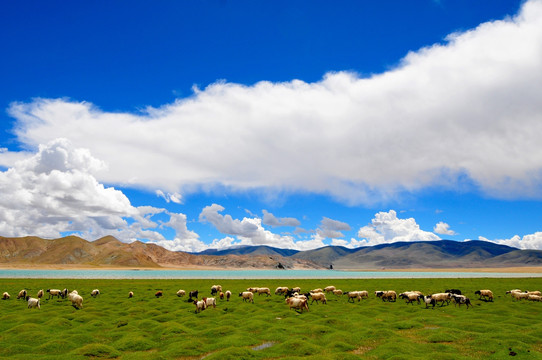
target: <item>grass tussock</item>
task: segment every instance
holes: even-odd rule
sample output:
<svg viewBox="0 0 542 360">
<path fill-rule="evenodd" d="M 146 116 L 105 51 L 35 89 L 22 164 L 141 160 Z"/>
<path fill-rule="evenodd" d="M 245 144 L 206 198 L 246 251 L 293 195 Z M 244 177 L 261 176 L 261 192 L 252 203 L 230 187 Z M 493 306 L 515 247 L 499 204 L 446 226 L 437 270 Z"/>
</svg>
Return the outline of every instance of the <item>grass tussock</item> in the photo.
<svg viewBox="0 0 542 360">
<path fill-rule="evenodd" d="M 13 299 L 0 302 L 0 343 L 0 359 L 54 359 L 64 357 L 75 359 L 317 359 L 480 359 L 494 358 L 542 359 L 542 303 L 514 300 L 504 292 L 513 288 L 542 289 L 540 279 L 415 279 L 331 280 L 116 280 L 0 279 L 0 290 L 13 294 L 24 288 L 33 293 L 42 288 L 61 288 L 76 289 L 84 298 L 84 309 L 74 309 L 67 300 L 42 300 L 41 310 L 27 309 L 25 301 Z M 210 296 L 210 287 L 217 283 L 236 294 L 251 286 L 266 286 L 273 290 L 279 286 L 299 286 L 304 290 L 334 285 L 344 291 L 369 290 L 370 297 L 359 302 L 348 302 L 346 297 L 328 296 L 328 304 L 310 304 L 310 311 L 301 313 L 288 309 L 282 296 L 255 296 L 255 303 L 246 303 L 234 296 L 229 302 L 217 298 L 217 307 L 195 314 L 195 305 L 176 295 L 177 289 L 200 290 L 200 296 Z M 374 290 L 391 289 L 398 291 L 419 290 L 426 294 L 440 292 L 447 288 L 458 288 L 471 298 L 473 308 L 448 305 L 426 308 L 424 304 L 407 305 L 404 301 L 386 302 L 374 297 Z M 491 288 L 496 296 L 493 302 L 480 301 L 473 293 L 480 288 Z M 90 297 L 90 290 L 99 288 L 102 294 L 96 298 Z M 154 296 L 158 288 L 165 294 L 160 299 Z M 134 292 L 133 299 L 126 296 L 130 290 Z"/>
</svg>

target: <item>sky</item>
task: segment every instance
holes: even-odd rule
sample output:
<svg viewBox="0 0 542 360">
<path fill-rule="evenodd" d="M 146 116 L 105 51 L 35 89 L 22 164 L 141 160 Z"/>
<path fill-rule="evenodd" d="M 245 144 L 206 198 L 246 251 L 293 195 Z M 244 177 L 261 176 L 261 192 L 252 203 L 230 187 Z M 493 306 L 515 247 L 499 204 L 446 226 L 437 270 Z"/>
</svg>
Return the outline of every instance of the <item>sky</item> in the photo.
<svg viewBox="0 0 542 360">
<path fill-rule="evenodd" d="M 516 1 L 485 0 L 345 1 L 214 1 L 100 1 L 75 3 L 24 1 L 2 3 L 0 22 L 0 236 L 38 236 L 51 239 L 74 234 L 91 241 L 110 234 L 125 242 L 140 241 L 156 243 L 170 250 L 195 252 L 241 245 L 262 245 L 305 250 L 336 244 L 353 248 L 400 241 L 485 240 L 525 249 L 542 249 L 542 80 L 542 0 Z"/>
</svg>

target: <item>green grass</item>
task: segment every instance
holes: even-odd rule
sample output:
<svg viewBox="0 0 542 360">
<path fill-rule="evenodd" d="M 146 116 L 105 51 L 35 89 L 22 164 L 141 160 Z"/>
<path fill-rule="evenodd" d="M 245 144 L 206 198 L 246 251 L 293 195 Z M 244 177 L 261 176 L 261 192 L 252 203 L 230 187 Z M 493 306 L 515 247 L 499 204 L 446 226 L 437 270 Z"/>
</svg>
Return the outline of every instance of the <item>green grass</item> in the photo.
<svg viewBox="0 0 542 360">
<path fill-rule="evenodd" d="M 11 300 L 0 301 L 0 359 L 54 359 L 67 356 L 71 359 L 228 359 L 356 359 L 542 359 L 542 303 L 518 302 L 504 294 L 508 289 L 542 289 L 542 279 L 404 279 L 336 280 L 94 280 L 0 279 L 0 292 L 9 291 Z M 250 286 L 266 286 L 273 291 L 278 286 L 300 286 L 304 290 L 332 285 L 345 290 L 369 290 L 370 299 L 348 304 L 346 297 L 327 296 L 328 304 L 312 304 L 309 312 L 300 313 L 288 309 L 282 296 L 255 296 L 255 304 L 245 303 L 236 295 Z M 446 288 L 458 288 L 471 298 L 474 308 L 447 306 L 426 309 L 424 305 L 407 305 L 401 299 L 394 303 L 385 303 L 373 296 L 375 290 L 419 290 L 425 293 L 441 292 Z M 77 289 L 84 298 L 83 309 L 74 309 L 67 300 L 42 300 L 41 309 L 27 309 L 25 301 L 15 299 L 19 289 L 26 288 L 33 297 L 39 289 L 64 288 Z M 194 305 L 175 295 L 178 289 L 199 289 L 201 296 L 210 296 L 210 287 L 217 282 L 234 293 L 230 303 L 219 299 L 217 306 L 196 314 Z M 480 301 L 473 291 L 483 288 L 492 289 L 495 295 L 495 302 Z M 89 294 L 94 287 L 100 289 L 101 295 L 93 299 Z M 154 293 L 160 289 L 164 292 L 163 298 L 155 298 Z M 134 291 L 134 298 L 128 298 L 128 291 Z"/>
</svg>

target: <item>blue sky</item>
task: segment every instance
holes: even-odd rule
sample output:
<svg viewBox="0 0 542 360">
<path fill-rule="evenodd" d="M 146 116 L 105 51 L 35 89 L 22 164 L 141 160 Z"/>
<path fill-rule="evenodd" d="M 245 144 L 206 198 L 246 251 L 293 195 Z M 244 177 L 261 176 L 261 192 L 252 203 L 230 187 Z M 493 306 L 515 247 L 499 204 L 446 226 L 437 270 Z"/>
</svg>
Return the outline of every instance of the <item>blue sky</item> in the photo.
<svg viewBox="0 0 542 360">
<path fill-rule="evenodd" d="M 55 238 L 72 232 L 92 241 L 110 233 L 126 243 L 137 239 L 154 242 L 172 250 L 199 251 L 208 248 L 247 244 L 308 249 L 331 244 L 355 247 L 396 241 L 485 239 L 522 248 L 542 249 L 542 146 L 538 139 L 542 124 L 542 1 L 426 1 L 404 2 L 326 1 L 266 2 L 259 1 L 103 2 L 67 4 L 24 1 L 2 4 L 0 78 L 0 235 Z"/>
</svg>

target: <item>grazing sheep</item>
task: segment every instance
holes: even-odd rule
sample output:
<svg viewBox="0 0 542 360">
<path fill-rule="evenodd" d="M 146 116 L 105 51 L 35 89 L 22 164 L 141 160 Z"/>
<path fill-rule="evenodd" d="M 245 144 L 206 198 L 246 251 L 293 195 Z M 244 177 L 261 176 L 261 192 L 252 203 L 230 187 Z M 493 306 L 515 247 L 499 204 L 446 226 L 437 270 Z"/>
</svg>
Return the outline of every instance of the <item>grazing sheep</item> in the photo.
<svg viewBox="0 0 542 360">
<path fill-rule="evenodd" d="M 300 293 L 301 292 L 301 288 L 299 287 L 294 287 L 290 290 L 292 290 L 292 292 L 295 292 Z"/>
<path fill-rule="evenodd" d="M 513 291 L 510 293 L 513 298 L 517 301 L 525 299 L 528 299 L 529 294 L 524 292 L 514 291 Z"/>
<path fill-rule="evenodd" d="M 387 301 L 391 302 L 392 301 L 396 301 L 397 295 L 395 291 L 391 290 L 387 291 L 376 291 L 375 293 L 376 297 L 380 297 L 382 300 L 383 301 Z"/>
<path fill-rule="evenodd" d="M 231 291 L 227 290 L 225 294 L 226 296 L 226 300 L 229 301 L 231 296 Z"/>
<path fill-rule="evenodd" d="M 60 294 L 62 298 L 66 298 L 68 295 L 68 290 L 69 289 L 65 288 L 61 291 L 61 294 Z"/>
<path fill-rule="evenodd" d="M 524 291 L 530 295 L 534 295 L 541 296 L 542 294 L 540 291 Z"/>
<path fill-rule="evenodd" d="M 336 287 L 334 286 L 328 286 L 324 288 L 324 291 L 327 293 L 334 292 L 332 291 L 336 290 Z"/>
<path fill-rule="evenodd" d="M 75 290 L 68 294 L 68 298 L 71 302 L 73 307 L 74 306 L 75 308 L 82 309 L 83 307 L 83 299 Z"/>
<path fill-rule="evenodd" d="M 40 299 L 33 298 L 29 296 L 28 296 L 25 298 L 28 303 L 28 308 L 36 308 L 40 309 Z"/>
<path fill-rule="evenodd" d="M 244 291 L 246 292 L 239 293 L 239 297 L 243 297 L 242 298 L 244 302 L 249 301 L 253 303 L 254 303 L 253 297 L 253 293 L 249 291 Z"/>
<path fill-rule="evenodd" d="M 267 296 L 271 296 L 271 293 L 269 288 L 257 288 L 257 289 L 256 293 L 257 292 L 259 296 L 262 294 L 267 294 Z"/>
<path fill-rule="evenodd" d="M 325 292 L 320 288 L 315 289 L 311 290 L 310 289 L 310 293 L 321 293 Z"/>
<path fill-rule="evenodd" d="M 178 290 L 176 294 L 178 297 L 182 297 L 186 295 L 186 294 L 185 290 L 179 289 L 181 290 Z"/>
<path fill-rule="evenodd" d="M 286 294 L 288 292 L 289 288 L 287 287 L 277 287 L 275 291 L 276 296 L 277 295 Z"/>
<path fill-rule="evenodd" d="M 91 296 L 94 297 L 98 297 L 96 296 L 100 295 L 100 291 L 98 289 L 94 289 L 93 291 L 92 289 Z"/>
<path fill-rule="evenodd" d="M 194 300 L 193 303 L 195 304 L 196 308 L 195 313 L 201 312 L 201 311 L 206 309 L 206 302 L 203 300 L 198 300 L 200 301 Z"/>
<path fill-rule="evenodd" d="M 300 309 L 302 313 L 304 308 L 308 311 L 309 311 L 307 300 L 305 299 L 295 297 L 291 297 L 291 298 L 286 299 L 286 303 L 289 305 L 289 309 Z"/>
<path fill-rule="evenodd" d="M 488 301 L 493 301 L 493 294 L 491 290 L 477 290 L 476 292 L 475 290 L 475 295 L 479 295 L 480 296 L 479 300 L 482 300 L 482 296 L 486 302 L 488 298 L 490 300 Z"/>
<path fill-rule="evenodd" d="M 528 296 L 528 300 L 533 301 L 538 301 L 538 302 L 542 301 L 542 296 L 538 295 L 530 294 Z"/>
<path fill-rule="evenodd" d="M 222 289 L 221 285 L 213 285 L 211 288 L 211 295 L 214 295 L 221 291 L 222 291 Z"/>
<path fill-rule="evenodd" d="M 221 291 L 219 295 L 219 297 L 222 301 L 224 298 L 224 292 Z"/>
<path fill-rule="evenodd" d="M 441 306 L 445 305 L 444 304 L 445 301 L 448 306 L 452 298 L 452 294 L 450 293 L 437 293 L 435 294 L 429 295 L 432 296 L 430 297 L 436 301 L 434 302 L 441 302 Z"/>
<path fill-rule="evenodd" d="M 128 295 L 129 298 L 131 298 L 135 295 L 134 294 L 131 290 Z"/>
<path fill-rule="evenodd" d="M 259 287 L 250 287 L 245 290 L 253 293 L 257 292 L 258 288 Z"/>
<path fill-rule="evenodd" d="M 463 295 L 457 295 L 452 293 L 452 298 L 454 302 L 454 306 L 465 304 L 468 310 L 469 306 L 472 306 L 470 299 Z"/>
<path fill-rule="evenodd" d="M 318 301 L 320 301 L 324 304 L 328 303 L 327 302 L 326 297 L 324 293 L 311 293 L 310 295 L 312 298 L 311 305 L 315 300 L 318 304 Z"/>
<path fill-rule="evenodd" d="M 43 297 L 44 293 L 43 289 L 40 289 L 37 294 L 37 298 L 40 299 Z"/>
<path fill-rule="evenodd" d="M 27 291 L 25 289 L 21 290 L 18 294 L 17 299 L 26 299 L 27 295 Z"/>
<path fill-rule="evenodd" d="M 10 299 L 10 296 L 8 292 L 4 292 L 2 296 L 2 300 L 5 300 Z"/>
<path fill-rule="evenodd" d="M 206 304 L 206 308 L 212 306 L 214 308 L 216 308 L 216 299 L 212 297 L 208 298 L 203 298 Z"/>
<path fill-rule="evenodd" d="M 52 297 L 57 297 L 59 299 L 61 296 L 61 290 L 57 289 L 47 289 L 46 291 L 49 295 L 47 299 L 48 300 L 54 298 Z"/>
<path fill-rule="evenodd" d="M 348 303 L 351 299 L 353 303 L 354 301 L 354 299 L 358 299 L 358 302 L 360 302 L 362 297 L 361 298 L 360 291 L 349 291 L 351 292 L 346 292 L 343 294 L 347 295 L 348 300 L 347 298 Z"/>
<path fill-rule="evenodd" d="M 414 301 L 417 301 L 419 305 L 420 303 L 420 298 L 424 295 L 421 295 L 416 292 L 406 292 L 399 294 L 399 298 L 404 299 L 405 299 L 407 304 L 413 304 Z"/>
<path fill-rule="evenodd" d="M 155 293 L 155 297 L 158 298 L 163 296 L 163 292 L 162 291 L 158 291 Z"/>
<path fill-rule="evenodd" d="M 427 296 L 423 296 L 423 300 L 426 305 L 426 309 L 428 306 L 428 305 L 432 305 L 434 309 L 436 302 L 432 297 L 433 296 L 429 295 Z"/>
<path fill-rule="evenodd" d="M 337 289 L 332 291 L 334 295 L 339 296 L 343 295 L 343 291 L 341 289 Z"/>
</svg>

